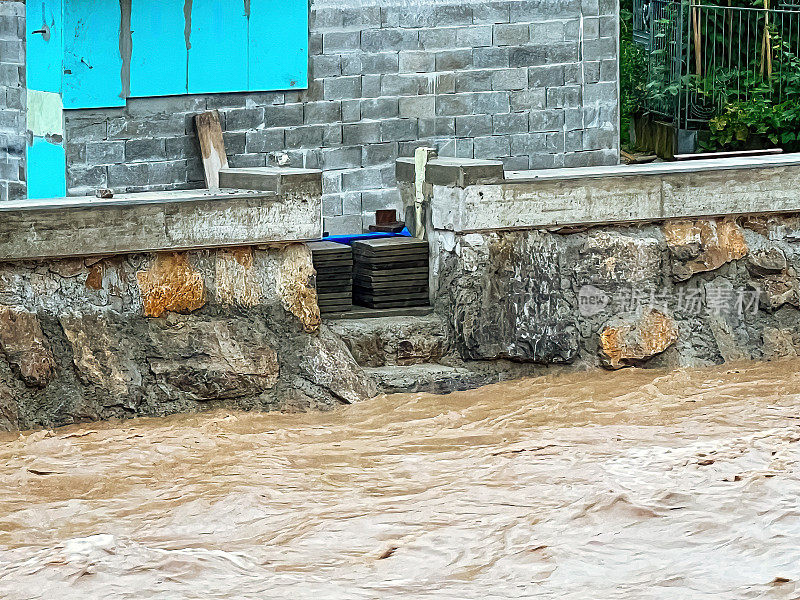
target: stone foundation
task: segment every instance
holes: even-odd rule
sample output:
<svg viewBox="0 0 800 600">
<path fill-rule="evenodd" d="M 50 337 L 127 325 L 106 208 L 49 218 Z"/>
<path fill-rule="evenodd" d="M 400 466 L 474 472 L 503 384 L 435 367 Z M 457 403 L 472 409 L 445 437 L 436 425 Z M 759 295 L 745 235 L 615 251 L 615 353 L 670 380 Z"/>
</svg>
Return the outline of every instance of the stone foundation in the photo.
<svg viewBox="0 0 800 600">
<path fill-rule="evenodd" d="M 800 154 L 657 164 L 644 166 L 506 173 L 500 162 L 432 157 L 422 169 L 420 189 L 415 186 L 417 172 L 412 159 L 398 159 L 397 173 L 409 226 L 415 230 L 414 202 L 422 201 L 424 234 L 431 244 L 431 299 L 446 322 L 458 357 L 476 362 L 508 360 L 530 364 L 618 368 L 631 365 L 690 366 L 744 359 L 765 359 L 796 354 L 799 341 L 800 208 L 793 183 L 800 174 Z"/>
<path fill-rule="evenodd" d="M 455 346 L 462 358 L 476 360 L 508 359 L 523 362 L 617 368 L 630 365 L 691 366 L 745 359 L 766 359 L 796 354 L 800 343 L 800 304 L 798 300 L 800 260 L 800 216 L 792 215 L 680 221 L 623 227 L 603 226 L 576 232 L 551 232 L 534 230 L 444 235 L 436 237 L 433 252 L 437 281 L 436 308 L 449 322 Z"/>
<path fill-rule="evenodd" d="M 9 263 L 0 264 L 0 430 L 60 425 L 91 420 L 195 411 L 223 405 L 243 409 L 326 409 L 372 396 L 375 389 L 339 338 L 320 325 L 310 253 L 304 244 L 287 244 L 270 247 L 245 247 L 183 252 L 132 254 L 101 258 Z"/>
</svg>

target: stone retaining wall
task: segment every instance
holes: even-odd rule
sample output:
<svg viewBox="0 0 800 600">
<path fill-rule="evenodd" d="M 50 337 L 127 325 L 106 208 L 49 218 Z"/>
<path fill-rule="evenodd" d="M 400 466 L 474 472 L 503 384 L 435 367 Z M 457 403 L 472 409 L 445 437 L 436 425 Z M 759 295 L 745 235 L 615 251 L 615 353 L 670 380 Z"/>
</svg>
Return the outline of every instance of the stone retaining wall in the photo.
<svg viewBox="0 0 800 600">
<path fill-rule="evenodd" d="M 375 390 L 339 338 L 320 325 L 310 253 L 304 244 L 286 244 L 270 247 L 245 247 L 175 253 L 119 255 L 104 258 L 0 263 L 0 430 L 62 425 L 76 422 L 139 415 L 162 415 L 224 405 L 244 409 L 324 409 L 370 397 Z"/>
<path fill-rule="evenodd" d="M 800 154 L 743 161 L 738 159 L 644 167 L 530 172 L 506 177 L 500 163 L 433 159 L 424 172 L 426 235 L 431 245 L 431 294 L 437 310 L 449 323 L 454 346 L 462 360 L 509 360 L 546 364 L 576 364 L 614 368 L 629 365 L 693 365 L 794 355 L 800 347 L 800 207 L 793 183 L 800 174 Z M 415 197 L 413 163 L 398 160 L 398 176 L 406 207 L 412 207 Z"/>
<path fill-rule="evenodd" d="M 536 230 L 462 234 L 440 239 L 433 249 L 438 277 L 435 308 L 448 319 L 458 355 L 467 360 L 507 359 L 547 364 L 578 364 L 616 368 L 629 365 L 691 366 L 747 359 L 767 359 L 797 354 L 800 349 L 800 216 L 796 215 L 677 221 L 624 227 L 604 226 L 577 232 L 552 232 Z"/>
</svg>

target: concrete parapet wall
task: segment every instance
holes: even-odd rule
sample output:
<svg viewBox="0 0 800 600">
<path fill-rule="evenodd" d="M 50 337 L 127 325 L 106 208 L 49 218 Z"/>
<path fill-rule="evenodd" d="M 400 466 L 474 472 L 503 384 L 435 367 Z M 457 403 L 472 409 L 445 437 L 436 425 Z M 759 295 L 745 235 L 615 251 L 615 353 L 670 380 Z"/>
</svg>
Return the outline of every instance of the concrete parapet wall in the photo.
<svg viewBox="0 0 800 600">
<path fill-rule="evenodd" d="M 106 200 L 92 197 L 0 203 L 0 260 L 51 258 L 170 250 L 319 239 L 322 234 L 321 171 L 269 168 L 240 171 L 230 169 L 222 175 L 222 180 L 232 185 L 242 185 L 240 189 L 158 192 L 123 194 Z"/>
<path fill-rule="evenodd" d="M 652 165 L 622 166 L 503 173 L 501 164 L 493 161 L 462 161 L 451 159 L 434 159 L 427 166 L 426 181 L 430 186 L 429 216 L 433 229 L 460 232 L 473 232 L 575 225 L 656 221 L 679 218 L 800 211 L 800 198 L 796 191 L 800 185 L 800 153 L 774 156 L 693 161 L 685 163 L 661 163 Z M 409 159 L 400 159 L 397 169 L 398 180 L 408 183 L 413 181 L 413 162 Z M 410 187 L 400 188 L 409 190 L 404 203 L 409 206 L 413 201 Z"/>
</svg>

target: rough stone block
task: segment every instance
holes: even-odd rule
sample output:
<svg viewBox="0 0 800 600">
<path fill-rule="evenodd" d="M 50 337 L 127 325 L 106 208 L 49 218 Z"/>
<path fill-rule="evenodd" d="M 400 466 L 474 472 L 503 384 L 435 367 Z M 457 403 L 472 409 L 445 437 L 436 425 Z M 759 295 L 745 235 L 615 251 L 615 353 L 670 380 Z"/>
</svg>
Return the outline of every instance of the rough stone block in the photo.
<svg viewBox="0 0 800 600">
<path fill-rule="evenodd" d="M 558 131 L 563 129 L 565 125 L 565 111 L 558 109 L 549 109 L 545 110 L 540 110 L 532 111 L 529 116 L 529 131 L 534 132 L 541 132 Z"/>
<path fill-rule="evenodd" d="M 432 29 L 421 29 L 419 33 L 419 45 L 421 50 L 429 51 L 453 48 L 456 46 L 456 28 L 434 28 Z"/>
<path fill-rule="evenodd" d="M 503 135 L 524 133 L 528 132 L 529 124 L 529 112 L 516 112 L 514 113 L 504 113 L 492 115 L 492 133 L 495 135 Z"/>
<path fill-rule="evenodd" d="M 284 129 L 265 129 L 267 130 L 250 131 L 246 133 L 246 151 L 249 153 L 265 153 L 285 149 L 285 136 Z"/>
<path fill-rule="evenodd" d="M 325 100 L 338 100 L 359 98 L 361 95 L 361 76 L 344 76 L 340 77 L 323 79 L 324 96 Z"/>
<path fill-rule="evenodd" d="M 487 136 L 492 134 L 492 116 L 487 114 L 485 115 L 469 115 L 456 117 L 455 121 L 456 135 L 459 137 L 468 137 Z"/>
<path fill-rule="evenodd" d="M 476 159 L 488 159 L 492 160 L 511 155 L 509 136 L 487 136 L 485 137 L 477 137 L 473 139 L 474 147 L 473 153 Z"/>
<path fill-rule="evenodd" d="M 329 235 L 342 235 L 353 234 L 362 232 L 362 222 L 360 213 L 356 215 L 347 214 L 337 217 L 327 217 L 324 221 L 324 228 Z"/>
<path fill-rule="evenodd" d="M 125 142 L 121 141 L 101 141 L 97 142 L 86 142 L 86 160 L 89 165 L 100 165 L 122 163 L 125 159 Z"/>
<path fill-rule="evenodd" d="M 456 43 L 458 47 L 471 48 L 484 47 L 491 46 L 493 42 L 493 35 L 492 26 L 488 25 L 469 25 L 471 26 L 457 28 L 456 33 Z"/>
<path fill-rule="evenodd" d="M 417 138 L 417 124 L 415 119 L 388 119 L 380 121 L 380 130 L 381 142 L 389 142 L 413 140 Z"/>
<path fill-rule="evenodd" d="M 361 101 L 361 106 L 360 110 L 362 119 L 374 119 L 376 120 L 397 117 L 399 112 L 398 105 L 398 99 L 390 97 L 382 97 L 373 99 L 365 99 Z"/>
<path fill-rule="evenodd" d="M 246 131 L 256 129 L 264 125 L 264 108 L 245 108 L 230 110 L 224 112 L 225 126 L 227 131 L 242 130 Z"/>
<path fill-rule="evenodd" d="M 399 63 L 398 53 L 393 51 L 388 52 L 383 52 L 366 54 L 362 53 L 343 56 L 342 63 L 342 70 L 344 75 L 353 75 L 376 74 L 395 73 L 398 71 Z"/>
<path fill-rule="evenodd" d="M 399 115 L 404 118 L 429 118 L 435 116 L 435 96 L 431 95 L 429 96 L 413 96 L 401 97 L 399 100 Z"/>
<path fill-rule="evenodd" d="M 495 24 L 493 27 L 493 44 L 496 46 L 518 46 L 527 44 L 530 40 L 530 33 L 528 24 L 512 23 L 506 23 L 504 24 Z"/>
<path fill-rule="evenodd" d="M 551 20 L 551 21 L 540 22 L 534 23 L 530 25 L 530 39 L 538 44 L 550 44 L 563 42 L 570 38 L 565 38 L 565 23 L 562 21 Z M 577 39 L 577 35 L 575 37 L 571 39 Z"/>
<path fill-rule="evenodd" d="M 456 71 L 468 68 L 472 65 L 472 49 L 467 49 L 463 50 L 460 49 L 456 50 L 446 50 L 435 53 L 435 65 L 437 71 Z"/>
<path fill-rule="evenodd" d="M 303 119 L 305 124 L 319 124 L 334 123 L 342 120 L 342 110 L 341 103 L 337 102 L 308 102 L 303 105 L 304 114 Z"/>
<path fill-rule="evenodd" d="M 343 125 L 343 144 L 350 146 L 359 146 L 367 144 L 380 142 L 380 124 L 377 122 L 364 122 Z"/>
<path fill-rule="evenodd" d="M 362 168 L 349 171 L 342 172 L 342 185 L 344 191 L 360 191 L 366 189 L 372 189 L 381 188 L 383 184 L 381 170 L 376 168 Z"/>
<path fill-rule="evenodd" d="M 488 2 L 482 2 L 473 6 L 473 23 L 477 24 L 484 23 L 509 23 L 509 7 L 507 2 L 496 2 L 490 1 Z"/>
<path fill-rule="evenodd" d="M 128 140 L 124 142 L 124 151 L 125 161 L 130 162 L 146 162 L 164 160 L 166 159 L 166 139 L 148 139 Z M 104 161 L 96 161 L 92 160 L 90 164 L 97 164 Z M 122 162 L 121 160 L 111 162 Z"/>
<path fill-rule="evenodd" d="M 539 66 L 554 62 L 565 62 L 567 61 L 552 60 L 549 54 L 551 47 L 546 45 L 534 45 L 530 46 L 511 47 L 509 51 L 509 66 L 514 68 L 523 67 Z"/>
<path fill-rule="evenodd" d="M 565 85 L 565 73 L 563 65 L 548 65 L 544 66 L 529 67 L 528 71 L 528 86 L 532 88 L 551 87 L 559 87 Z"/>
<path fill-rule="evenodd" d="M 378 210 L 391 209 L 399 210 L 402 205 L 398 189 L 380 189 L 378 190 L 367 190 L 361 193 L 362 201 L 362 211 L 365 213 L 373 213 Z"/>
<path fill-rule="evenodd" d="M 510 66 L 510 57 L 511 49 L 507 47 L 488 47 L 484 48 L 476 48 L 473 52 L 473 66 L 476 68 L 506 68 Z"/>
<path fill-rule="evenodd" d="M 435 70 L 435 54 L 428 51 L 405 51 L 399 53 L 399 71 L 402 73 L 416 73 L 431 72 Z"/>
<path fill-rule="evenodd" d="M 419 34 L 416 30 L 396 28 L 398 29 L 365 30 L 361 34 L 361 50 L 368 53 L 393 51 L 398 52 L 402 50 L 416 50 L 420 48 Z"/>
<path fill-rule="evenodd" d="M 521 90 L 527 88 L 528 84 L 528 72 L 526 68 L 517 68 L 513 69 L 502 69 L 492 72 L 492 90 Z"/>
<path fill-rule="evenodd" d="M 398 156 L 398 145 L 394 142 L 387 142 L 383 143 L 371 144 L 363 147 L 363 166 L 373 166 L 384 165 L 388 163 L 392 163 Z"/>
<path fill-rule="evenodd" d="M 362 150 L 360 146 L 347 146 L 336 148 L 326 148 L 321 150 L 321 164 L 323 169 L 327 170 L 350 169 L 362 166 Z"/>
<path fill-rule="evenodd" d="M 492 91 L 492 80 L 493 74 L 497 71 L 485 69 L 486 70 L 465 70 L 454 73 L 455 79 L 455 92 L 460 93 L 486 91 Z"/>
<path fill-rule="evenodd" d="M 361 32 L 357 31 L 334 31 L 324 33 L 322 37 L 322 53 L 330 55 L 340 54 L 348 52 L 354 52 L 360 49 L 361 41 Z"/>
<path fill-rule="evenodd" d="M 292 128 L 285 129 L 285 142 L 287 148 L 317 148 L 322 146 L 323 127 L 320 125 L 309 125 Z"/>
<path fill-rule="evenodd" d="M 381 77 L 380 86 L 380 95 L 387 96 L 398 96 L 421 95 L 433 92 L 431 79 L 425 75 L 409 74 L 389 74 Z"/>
</svg>

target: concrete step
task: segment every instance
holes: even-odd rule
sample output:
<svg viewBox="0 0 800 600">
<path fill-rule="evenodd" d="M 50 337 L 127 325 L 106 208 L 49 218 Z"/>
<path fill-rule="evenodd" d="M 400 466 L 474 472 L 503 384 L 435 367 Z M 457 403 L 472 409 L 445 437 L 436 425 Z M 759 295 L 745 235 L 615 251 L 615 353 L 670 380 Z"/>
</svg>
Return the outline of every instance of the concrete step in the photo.
<svg viewBox="0 0 800 600">
<path fill-rule="evenodd" d="M 359 366 L 373 368 L 395 366 L 405 366 L 424 363 L 435 363 L 448 353 L 449 348 L 444 322 L 435 314 L 407 315 L 354 319 L 335 319 L 326 321 L 331 330 L 342 338 Z"/>
<path fill-rule="evenodd" d="M 455 391 L 473 389 L 497 381 L 497 374 L 475 372 L 465 368 L 434 364 L 419 364 L 407 366 L 388 366 L 364 369 L 376 383 L 379 393 L 402 393 L 425 392 L 437 394 L 445 394 Z"/>
</svg>

